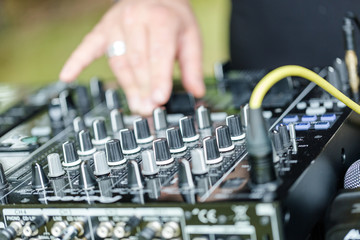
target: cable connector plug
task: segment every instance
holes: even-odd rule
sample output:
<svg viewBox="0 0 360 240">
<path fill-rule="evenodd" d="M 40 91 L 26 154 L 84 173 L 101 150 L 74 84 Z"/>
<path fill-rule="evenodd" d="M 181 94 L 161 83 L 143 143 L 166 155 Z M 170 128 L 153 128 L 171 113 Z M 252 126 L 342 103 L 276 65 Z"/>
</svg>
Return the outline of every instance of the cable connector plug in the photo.
<svg viewBox="0 0 360 240">
<path fill-rule="evenodd" d="M 249 124 L 247 130 L 247 147 L 251 169 L 250 172 L 251 182 L 254 184 L 263 184 L 271 182 L 276 180 L 276 176 L 273 162 L 273 158 L 272 147 L 271 143 L 265 123 L 262 114 L 262 108 L 252 109 L 250 107 L 249 114 Z"/>
</svg>

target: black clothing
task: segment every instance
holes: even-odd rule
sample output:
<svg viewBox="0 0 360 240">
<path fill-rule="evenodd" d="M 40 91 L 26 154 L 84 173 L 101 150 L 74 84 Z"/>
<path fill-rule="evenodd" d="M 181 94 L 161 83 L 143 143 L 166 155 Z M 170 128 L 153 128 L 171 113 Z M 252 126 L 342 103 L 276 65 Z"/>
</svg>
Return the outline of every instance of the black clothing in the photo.
<svg viewBox="0 0 360 240">
<path fill-rule="evenodd" d="M 360 0 L 232 0 L 232 11 L 230 31 L 230 47 L 232 63 L 235 68 L 243 69 L 262 68 L 273 68 L 281 65 L 296 64 L 307 67 L 331 65 L 336 57 L 344 57 L 344 44 L 342 28 L 343 18 L 348 11 L 352 11 L 357 14 L 360 13 Z M 355 41 L 359 45 L 358 29 L 355 29 Z"/>
</svg>

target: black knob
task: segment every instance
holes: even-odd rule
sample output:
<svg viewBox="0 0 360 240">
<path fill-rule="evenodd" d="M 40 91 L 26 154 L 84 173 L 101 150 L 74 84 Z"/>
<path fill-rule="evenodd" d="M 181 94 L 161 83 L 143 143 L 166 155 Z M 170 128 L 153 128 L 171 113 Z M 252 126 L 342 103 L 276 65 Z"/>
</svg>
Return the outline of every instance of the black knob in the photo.
<svg viewBox="0 0 360 240">
<path fill-rule="evenodd" d="M 78 136 L 80 148 L 80 150 L 78 150 L 78 154 L 83 156 L 88 155 L 92 155 L 96 150 L 93 145 L 91 139 L 90 131 L 88 130 L 83 130 L 79 132 Z"/>
<path fill-rule="evenodd" d="M 92 141 L 94 145 L 102 145 L 106 143 L 110 138 L 107 134 L 105 123 L 104 119 L 95 119 L 93 123 L 93 127 L 94 137 Z"/>
<path fill-rule="evenodd" d="M 82 117 L 79 116 L 77 117 L 73 120 L 73 125 L 74 131 L 75 133 L 79 133 L 81 131 L 86 129 L 86 126 L 84 121 Z"/>
<path fill-rule="evenodd" d="M 184 142 L 191 142 L 195 141 L 199 139 L 199 134 L 196 133 L 194 122 L 192 117 L 191 116 L 188 116 L 184 117 L 179 120 L 179 124 L 183 139 Z"/>
<path fill-rule="evenodd" d="M 32 164 L 32 188 L 35 189 L 45 189 L 49 185 L 49 181 L 43 170 L 42 166 L 35 162 L 35 163 Z"/>
<path fill-rule="evenodd" d="M 145 118 L 139 118 L 135 120 L 134 119 L 134 124 L 133 122 L 135 135 L 138 144 L 145 144 L 150 142 L 153 141 L 153 136 L 151 135 L 147 119 Z"/>
<path fill-rule="evenodd" d="M 63 166 L 66 167 L 73 167 L 79 165 L 81 161 L 78 156 L 76 151 L 75 150 L 75 145 L 73 142 L 69 141 L 63 143 L 62 147 L 63 149 L 64 159 Z"/>
<path fill-rule="evenodd" d="M 164 138 L 160 138 L 153 141 L 153 147 L 155 158 L 157 165 L 166 165 L 172 163 L 174 160 L 174 158 L 172 158 L 168 145 L 167 140 Z"/>
<path fill-rule="evenodd" d="M 104 151 L 99 151 L 94 154 L 94 169 L 95 167 L 94 174 L 97 176 L 107 175 L 110 174 L 110 169 L 107 163 L 106 155 Z"/>
<path fill-rule="evenodd" d="M 90 90 L 92 98 L 93 98 L 94 104 L 95 105 L 102 103 L 105 99 L 105 94 L 102 81 L 96 77 L 93 77 L 90 81 Z"/>
<path fill-rule="evenodd" d="M 137 143 L 136 140 L 133 130 L 129 129 L 122 129 L 124 130 L 120 130 L 120 137 L 122 149 L 125 155 L 126 154 L 134 154 L 139 152 L 140 150 L 140 148 Z"/>
<path fill-rule="evenodd" d="M 140 189 L 144 188 L 144 182 L 143 177 L 140 171 L 140 169 L 138 163 L 134 160 L 130 160 L 128 163 L 127 167 L 128 171 L 128 187 L 134 189 Z"/>
<path fill-rule="evenodd" d="M 245 133 L 243 130 L 240 117 L 239 115 L 233 115 L 226 117 L 226 124 L 229 128 L 231 137 L 232 140 L 237 141 L 235 140 L 240 140 L 245 138 Z"/>
<path fill-rule="evenodd" d="M 90 111 L 91 109 L 91 103 L 87 88 L 84 86 L 77 86 L 76 89 L 76 104 L 80 114 L 83 115 Z"/>
<path fill-rule="evenodd" d="M 194 188 L 195 185 L 194 184 L 191 171 L 190 165 L 187 159 L 181 159 L 179 162 L 178 181 L 179 179 L 179 188 L 185 189 Z"/>
<path fill-rule="evenodd" d="M 51 177 L 57 177 L 61 176 L 65 174 L 65 172 L 62 167 L 60 157 L 58 153 L 52 153 L 47 156 L 48 166 L 49 171 L 48 176 Z"/>
<path fill-rule="evenodd" d="M 171 153 L 177 153 L 185 151 L 187 148 L 184 144 L 181 134 L 181 132 L 179 128 L 178 127 L 174 127 L 166 130 L 166 135 Z"/>
<path fill-rule="evenodd" d="M 0 239 L 3 240 L 12 240 L 16 238 L 17 234 L 16 230 L 11 226 L 10 226 L 6 227 L 7 228 L 1 230 L 0 233 Z"/>
<path fill-rule="evenodd" d="M 225 125 L 224 125 L 216 128 L 216 136 L 219 149 L 220 152 L 225 152 L 230 151 L 234 149 L 234 146 L 232 142 L 230 134 L 229 127 Z"/>
<path fill-rule="evenodd" d="M 156 175 L 159 171 L 159 169 L 156 163 L 154 156 L 154 152 L 151 150 L 147 150 L 142 152 L 142 171 L 143 175 L 147 175 L 151 176 L 152 175 Z"/>
<path fill-rule="evenodd" d="M 106 89 L 105 95 L 107 108 L 110 110 L 117 109 L 121 108 L 121 104 L 122 105 L 118 94 L 116 90 L 112 89 L 108 89 L 107 91 Z"/>
<path fill-rule="evenodd" d="M 80 165 L 79 185 L 79 187 L 86 190 L 91 188 L 95 186 L 97 182 L 92 170 L 88 162 L 89 161 L 82 161 Z"/>
<path fill-rule="evenodd" d="M 0 162 L 0 190 L 4 189 L 4 188 L 8 187 L 8 182 L 7 182 L 4 170 L 2 165 Z"/>
<path fill-rule="evenodd" d="M 66 126 L 72 123 L 72 120 L 75 118 L 77 114 L 75 106 L 73 99 L 69 90 L 64 90 L 59 94 L 60 104 L 64 122 Z"/>
<path fill-rule="evenodd" d="M 110 139 L 105 145 L 106 152 L 107 158 L 107 164 L 110 166 L 114 166 L 123 164 L 127 161 L 126 160 L 124 157 L 121 147 L 120 141 L 117 139 Z"/>
<path fill-rule="evenodd" d="M 200 106 L 196 111 L 196 117 L 199 129 L 204 129 L 208 128 L 212 126 L 212 124 L 210 116 L 210 110 L 203 106 Z"/>
<path fill-rule="evenodd" d="M 280 155 L 284 153 L 283 143 L 279 132 L 277 130 L 273 130 L 271 134 L 272 139 L 274 148 L 275 148 L 276 153 Z"/>
<path fill-rule="evenodd" d="M 124 119 L 123 121 L 123 116 L 122 112 L 117 109 L 113 109 L 110 113 L 110 118 L 112 130 L 114 134 L 119 132 L 120 130 L 125 128 Z"/>
<path fill-rule="evenodd" d="M 282 139 L 284 149 L 285 148 L 287 148 L 291 146 L 291 144 L 289 132 L 286 125 L 282 124 L 280 124 L 278 128 L 278 130 Z"/>
<path fill-rule="evenodd" d="M 220 154 L 217 144 L 216 138 L 214 137 L 206 137 L 205 139 L 204 137 L 203 143 L 204 153 L 207 164 L 214 164 L 218 163 L 222 161 L 222 157 Z"/>
<path fill-rule="evenodd" d="M 156 131 L 164 130 L 166 129 L 168 124 L 167 121 L 167 116 L 166 111 L 164 107 L 158 107 L 160 108 L 156 108 L 153 112 L 153 116 L 154 128 Z"/>
</svg>

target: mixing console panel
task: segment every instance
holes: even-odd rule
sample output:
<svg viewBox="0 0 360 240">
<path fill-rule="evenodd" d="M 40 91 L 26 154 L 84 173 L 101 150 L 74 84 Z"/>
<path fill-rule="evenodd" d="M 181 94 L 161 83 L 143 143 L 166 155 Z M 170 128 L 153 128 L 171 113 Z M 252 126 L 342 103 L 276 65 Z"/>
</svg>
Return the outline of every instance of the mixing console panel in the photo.
<svg viewBox="0 0 360 240">
<path fill-rule="evenodd" d="M 337 189 L 337 181 L 356 154 L 356 146 L 349 140 L 349 136 L 354 136 L 351 141 L 357 142 L 360 135 L 351 127 L 355 117 L 343 104 L 332 98 L 315 98 L 317 90 L 311 83 L 295 98 L 287 108 L 267 108 L 263 115 L 268 120 L 274 151 L 275 181 L 259 184 L 251 179 L 251 166 L 246 149 L 246 129 L 249 124 L 247 106 L 234 115 L 225 112 L 211 112 L 211 106 L 201 105 L 189 96 L 187 102 L 194 103 L 194 115 L 185 115 L 181 113 L 167 113 L 166 108 L 157 108 L 150 119 L 125 114 L 121 109 L 126 103 L 119 98 L 119 93 L 111 89 L 104 91 L 100 81 L 94 79 L 90 85 L 91 98 L 86 87 L 75 86 L 59 92 L 58 97 L 52 99 L 48 109 L 1 137 L 0 159 L 3 165 L 0 172 L 0 229 L 0 239 L 193 239 L 200 240 L 225 239 L 230 240 L 251 239 L 304 239 L 319 220 Z"/>
</svg>

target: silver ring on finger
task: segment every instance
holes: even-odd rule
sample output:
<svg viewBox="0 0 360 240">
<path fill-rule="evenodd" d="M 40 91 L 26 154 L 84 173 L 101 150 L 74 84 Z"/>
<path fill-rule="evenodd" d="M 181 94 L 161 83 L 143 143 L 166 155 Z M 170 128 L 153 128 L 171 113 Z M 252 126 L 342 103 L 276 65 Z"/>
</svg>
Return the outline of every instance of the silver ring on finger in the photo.
<svg viewBox="0 0 360 240">
<path fill-rule="evenodd" d="M 111 58 L 117 56 L 121 56 L 125 54 L 126 50 L 126 46 L 124 41 L 115 41 L 111 44 L 110 44 L 107 50 L 107 54 L 109 58 Z"/>
</svg>

